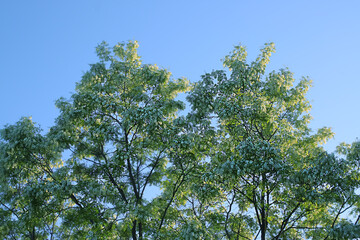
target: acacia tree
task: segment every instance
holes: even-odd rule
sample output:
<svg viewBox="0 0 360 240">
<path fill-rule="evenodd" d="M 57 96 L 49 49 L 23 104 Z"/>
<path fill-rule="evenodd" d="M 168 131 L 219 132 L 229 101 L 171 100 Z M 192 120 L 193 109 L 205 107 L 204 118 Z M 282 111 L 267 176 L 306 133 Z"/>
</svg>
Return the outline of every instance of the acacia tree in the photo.
<svg viewBox="0 0 360 240">
<path fill-rule="evenodd" d="M 343 231 L 337 224 L 341 222 L 345 224 L 351 237 L 359 236 L 359 227 L 339 217 L 348 207 L 352 207 L 358 198 L 355 192 L 359 185 L 359 174 L 353 161 L 347 161 L 334 155 L 326 153 L 320 145 L 333 136 L 329 128 L 322 128 L 313 134 L 308 125 L 311 118 L 309 114 L 310 106 L 305 96 L 310 84 L 310 79 L 302 78 L 295 87 L 293 75 L 287 68 L 265 74 L 270 55 L 275 51 L 273 43 L 265 45 L 257 59 L 249 64 L 246 60 L 247 53 L 244 47 L 239 46 L 223 60 L 224 66 L 229 69 L 230 76 L 224 71 L 216 71 L 202 76 L 202 80 L 198 82 L 188 98 L 193 110 L 192 115 L 199 122 L 212 122 L 206 126 L 210 132 L 216 131 L 217 145 L 207 154 L 210 161 L 209 166 L 203 176 L 204 183 L 198 185 L 195 191 L 197 194 L 192 207 L 194 215 L 201 216 L 198 221 L 212 223 L 214 218 L 204 218 L 208 214 L 216 215 L 215 221 L 221 224 L 223 237 L 230 239 L 301 239 L 305 238 L 320 239 L 327 239 L 335 234 L 345 236 Z M 203 207 L 211 204 L 211 208 Z"/>
<path fill-rule="evenodd" d="M 76 87 L 76 92 L 69 100 L 59 99 L 56 104 L 61 113 L 47 135 L 42 133 L 41 129 L 28 118 L 23 118 L 17 123 L 1 129 L 0 152 L 0 236 L 4 239 L 305 239 L 352 239 L 360 236 L 359 222 L 360 218 L 359 180 L 360 143 L 339 145 L 336 154 L 329 154 L 320 146 L 334 134 L 326 127 L 313 133 L 308 125 L 310 106 L 305 96 L 311 82 L 305 77 L 296 84 L 291 72 L 287 69 L 266 73 L 266 66 L 274 49 L 274 44 L 267 44 L 253 63 L 247 63 L 245 47 L 239 46 L 222 61 L 229 71 L 214 71 L 203 76 L 190 92 L 188 99 L 193 109 L 185 116 L 178 116 L 178 111 L 184 109 L 184 103 L 176 99 L 177 94 L 191 89 L 186 79 L 173 79 L 170 73 L 153 65 L 143 65 L 137 53 L 137 42 L 130 42 L 109 48 L 105 42 L 96 48 L 100 61 L 90 67 Z"/>
</svg>

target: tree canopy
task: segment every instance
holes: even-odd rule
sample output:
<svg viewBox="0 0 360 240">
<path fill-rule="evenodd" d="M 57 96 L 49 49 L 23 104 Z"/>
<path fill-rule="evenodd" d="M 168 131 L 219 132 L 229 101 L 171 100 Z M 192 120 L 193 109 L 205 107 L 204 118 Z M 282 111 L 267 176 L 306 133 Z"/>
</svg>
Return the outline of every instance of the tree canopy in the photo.
<svg viewBox="0 0 360 240">
<path fill-rule="evenodd" d="M 91 65 L 76 87 L 76 92 L 68 99 L 61 98 L 55 103 L 61 112 L 47 134 L 29 117 L 20 119 L 17 123 L 5 126 L 0 133 L 0 238 L 5 239 L 243 239 L 360 239 L 360 203 L 359 198 L 360 176 L 360 142 L 339 145 L 334 153 L 327 152 L 322 145 L 334 135 L 327 127 L 314 131 L 309 127 L 311 106 L 305 96 L 312 82 L 307 78 L 295 80 L 290 70 L 267 71 L 266 67 L 275 48 L 273 43 L 266 44 L 253 62 L 248 62 L 245 46 L 238 45 L 223 59 L 224 69 L 204 74 L 199 81 L 192 84 L 185 78 L 174 79 L 171 73 L 154 65 L 143 64 L 137 53 L 138 42 L 130 41 L 110 47 L 104 41 L 96 49 L 100 62 Z M 190 110 L 179 97 L 178 93 L 186 93 Z"/>
</svg>

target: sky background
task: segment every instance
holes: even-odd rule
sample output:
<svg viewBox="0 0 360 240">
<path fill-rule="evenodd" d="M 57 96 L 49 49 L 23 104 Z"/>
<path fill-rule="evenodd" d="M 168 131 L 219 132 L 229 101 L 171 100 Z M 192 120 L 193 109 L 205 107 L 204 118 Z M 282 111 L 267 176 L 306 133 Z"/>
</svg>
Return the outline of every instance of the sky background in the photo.
<svg viewBox="0 0 360 240">
<path fill-rule="evenodd" d="M 199 81 L 201 74 L 222 68 L 221 59 L 231 51 L 234 45 L 241 43 L 247 47 L 249 60 L 253 60 L 258 54 L 261 47 L 267 42 L 274 42 L 277 50 L 272 58 L 267 70 L 275 70 L 287 67 L 294 73 L 296 80 L 308 75 L 313 81 L 313 86 L 307 95 L 313 107 L 311 113 L 314 119 L 311 123 L 313 130 L 327 125 L 336 133 L 335 138 L 326 145 L 327 150 L 333 151 L 336 145 L 344 141 L 350 143 L 360 136 L 359 112 L 360 92 L 360 1 L 306 1 L 268 1 L 262 0 L 234 1 L 188 0 L 174 1 L 123 1 L 117 0 L 35 1 L 4 1 L 0 2 L 0 129 L 6 124 L 13 124 L 23 116 L 31 116 L 45 131 L 53 125 L 58 112 L 54 104 L 59 97 L 69 98 L 74 91 L 75 85 L 89 68 L 89 64 L 97 62 L 95 51 L 96 45 L 105 40 L 111 45 L 130 40 L 138 40 L 140 45 L 139 51 L 144 63 L 156 64 L 171 71 L 174 77 L 186 77 L 192 82 Z"/>
</svg>

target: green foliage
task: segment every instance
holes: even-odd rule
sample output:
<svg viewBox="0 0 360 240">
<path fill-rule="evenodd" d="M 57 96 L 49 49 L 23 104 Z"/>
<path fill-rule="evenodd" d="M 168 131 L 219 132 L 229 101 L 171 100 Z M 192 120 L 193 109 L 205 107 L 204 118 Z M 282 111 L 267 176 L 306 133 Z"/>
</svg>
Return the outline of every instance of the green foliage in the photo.
<svg viewBox="0 0 360 240">
<path fill-rule="evenodd" d="M 299 239 L 308 238 L 321 239 L 336 236 L 332 234 L 344 231 L 339 229 L 352 229 L 348 223 L 345 228 L 336 228 L 336 224 L 341 220 L 340 215 L 347 209 L 354 207 L 358 185 L 358 171 L 353 161 L 346 160 L 325 152 L 320 145 L 333 136 L 329 128 L 321 128 L 314 134 L 308 126 L 310 106 L 305 96 L 311 81 L 305 77 L 294 86 L 295 81 L 291 72 L 285 68 L 265 74 L 270 55 L 275 51 L 273 44 L 266 44 L 258 58 L 249 65 L 246 61 L 245 47 L 239 46 L 224 59 L 224 66 L 229 69 L 230 76 L 224 71 L 216 71 L 202 76 L 202 81 L 198 82 L 188 98 L 192 105 L 192 116 L 199 125 L 203 122 L 214 123 L 206 126 L 213 133 L 215 124 L 217 142 L 207 155 L 210 161 L 204 180 L 203 188 L 210 189 L 217 194 L 204 196 L 211 200 L 208 204 L 223 210 L 224 220 L 222 230 L 225 238 L 234 239 L 242 238 L 253 239 L 257 236 L 262 239 Z"/>
<path fill-rule="evenodd" d="M 111 49 L 105 42 L 96 48 L 100 62 L 91 65 L 76 87 L 76 93 L 69 99 L 60 99 L 55 103 L 61 112 L 54 125 L 46 135 L 27 117 L 1 130 L 0 151 L 0 236 L 4 239 L 352 239 L 359 238 L 360 201 L 358 192 L 360 180 L 359 169 L 360 143 L 341 144 L 335 153 L 328 153 L 320 146 L 334 135 L 329 128 L 322 128 L 314 132 L 309 127 L 310 105 L 305 96 L 312 82 L 306 78 L 296 81 L 289 69 L 269 72 L 265 69 L 275 48 L 273 43 L 266 44 L 256 60 L 248 64 L 246 48 L 238 45 L 223 61 L 225 69 L 206 73 L 192 88 L 186 79 L 173 79 L 169 72 L 154 65 L 143 64 L 137 53 L 138 42 L 119 43 Z M 191 105 L 191 111 L 185 116 L 178 116 L 178 112 L 185 109 L 185 104 L 177 98 L 178 93 L 188 92 L 187 100 Z"/>
</svg>

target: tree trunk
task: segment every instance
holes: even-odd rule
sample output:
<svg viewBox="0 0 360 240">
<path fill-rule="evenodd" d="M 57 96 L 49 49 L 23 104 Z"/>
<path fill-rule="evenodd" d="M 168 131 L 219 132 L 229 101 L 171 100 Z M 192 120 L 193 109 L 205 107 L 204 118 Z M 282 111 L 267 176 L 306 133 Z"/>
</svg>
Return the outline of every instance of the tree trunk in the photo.
<svg viewBox="0 0 360 240">
<path fill-rule="evenodd" d="M 266 240 L 266 230 L 264 226 L 261 230 L 261 240 Z"/>
<path fill-rule="evenodd" d="M 136 220 L 133 221 L 132 234 L 132 238 L 133 240 L 137 240 L 136 230 L 137 222 Z"/>
<path fill-rule="evenodd" d="M 32 231 L 29 231 L 30 239 L 31 240 L 36 240 L 36 234 L 35 227 L 33 227 Z"/>
<path fill-rule="evenodd" d="M 142 224 L 140 221 L 138 225 L 139 225 L 139 240 L 143 240 L 143 233 Z"/>
</svg>

